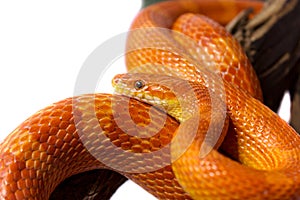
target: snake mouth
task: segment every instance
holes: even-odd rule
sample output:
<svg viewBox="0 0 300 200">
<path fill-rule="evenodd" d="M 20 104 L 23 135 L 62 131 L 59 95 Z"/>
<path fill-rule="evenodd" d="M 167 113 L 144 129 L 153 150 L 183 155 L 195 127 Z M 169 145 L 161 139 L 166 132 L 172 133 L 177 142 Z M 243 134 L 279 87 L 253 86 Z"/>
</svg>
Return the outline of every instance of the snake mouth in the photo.
<svg viewBox="0 0 300 200">
<path fill-rule="evenodd" d="M 183 116 L 187 116 L 191 114 L 195 109 L 193 108 L 189 109 L 197 102 L 196 98 L 192 98 L 190 96 L 194 97 L 194 93 L 193 90 L 188 90 L 191 92 L 186 92 L 187 89 L 192 89 L 190 85 L 186 84 L 186 80 L 172 78 L 168 76 L 153 74 L 143 74 L 138 73 L 134 74 L 119 74 L 115 76 L 112 80 L 112 84 L 114 88 L 114 92 L 117 94 L 127 96 L 138 100 L 153 106 L 167 113 L 178 121 L 182 121 L 184 117 Z M 188 103 L 191 98 L 193 102 Z M 190 86 L 187 88 L 184 86 Z"/>
</svg>

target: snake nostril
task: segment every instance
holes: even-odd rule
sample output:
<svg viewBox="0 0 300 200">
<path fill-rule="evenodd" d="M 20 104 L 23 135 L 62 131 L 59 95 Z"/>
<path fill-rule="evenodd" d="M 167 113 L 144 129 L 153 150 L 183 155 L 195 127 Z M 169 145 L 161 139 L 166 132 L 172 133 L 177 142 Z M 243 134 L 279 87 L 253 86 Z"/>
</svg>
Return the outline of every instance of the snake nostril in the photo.
<svg viewBox="0 0 300 200">
<path fill-rule="evenodd" d="M 115 86 L 119 83 L 123 76 L 122 74 L 117 74 L 117 76 L 116 74 L 112 80 L 112 85 Z"/>
</svg>

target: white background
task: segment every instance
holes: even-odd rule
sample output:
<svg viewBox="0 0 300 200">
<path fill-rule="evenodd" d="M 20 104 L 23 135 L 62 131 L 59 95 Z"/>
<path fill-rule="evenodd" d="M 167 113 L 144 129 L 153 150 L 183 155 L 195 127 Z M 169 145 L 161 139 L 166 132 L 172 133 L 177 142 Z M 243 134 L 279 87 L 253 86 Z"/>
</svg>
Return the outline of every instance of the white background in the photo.
<svg viewBox="0 0 300 200">
<path fill-rule="evenodd" d="M 73 95 L 75 81 L 81 66 L 89 54 L 104 41 L 117 34 L 127 31 L 131 22 L 141 6 L 141 1 L 139 0 L 76 1 L 72 0 L 60 1 L 56 0 L 50 1 L 30 0 L 24 1 L 18 0 L 0 1 L 0 87 L 1 91 L 0 106 L 0 139 L 2 139 L 28 117 L 40 109 L 52 103 Z M 127 183 L 119 189 L 113 199 L 155 199 L 131 183 Z M 286 120 L 288 118 L 289 106 L 288 101 L 285 101 L 282 114 Z M 124 71 L 123 65 L 120 69 L 116 69 L 114 73 L 120 73 Z M 110 82 L 106 83 L 110 86 Z"/>
</svg>

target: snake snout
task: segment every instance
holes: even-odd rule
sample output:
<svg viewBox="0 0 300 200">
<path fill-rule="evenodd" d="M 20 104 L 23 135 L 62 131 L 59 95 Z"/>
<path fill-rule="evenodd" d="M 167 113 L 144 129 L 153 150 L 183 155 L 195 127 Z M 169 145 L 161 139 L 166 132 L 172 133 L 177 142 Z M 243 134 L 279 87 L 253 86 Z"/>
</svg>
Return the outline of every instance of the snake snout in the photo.
<svg viewBox="0 0 300 200">
<path fill-rule="evenodd" d="M 134 89 L 132 86 L 133 85 L 132 83 L 134 79 L 132 81 L 132 78 L 130 74 L 126 73 L 124 74 L 119 74 L 115 75 L 113 79 L 112 80 L 112 85 L 114 89 L 114 92 L 120 94 L 131 96 L 132 96 L 132 91 L 133 93 Z"/>
<path fill-rule="evenodd" d="M 119 84 L 122 79 L 124 76 L 124 74 L 117 74 L 117 76 L 116 74 L 112 80 L 112 84 L 114 87 L 118 84 Z"/>
</svg>

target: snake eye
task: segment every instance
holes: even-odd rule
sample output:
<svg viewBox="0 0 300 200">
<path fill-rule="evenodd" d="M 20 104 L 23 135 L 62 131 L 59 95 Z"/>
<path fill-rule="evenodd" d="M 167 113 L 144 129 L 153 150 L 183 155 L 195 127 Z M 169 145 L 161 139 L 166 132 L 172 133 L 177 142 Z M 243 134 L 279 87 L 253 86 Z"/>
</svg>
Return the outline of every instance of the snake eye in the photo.
<svg viewBox="0 0 300 200">
<path fill-rule="evenodd" d="M 135 89 L 138 89 L 136 90 L 143 88 L 145 84 L 144 83 L 142 80 L 139 80 L 135 81 L 134 85 Z"/>
</svg>

